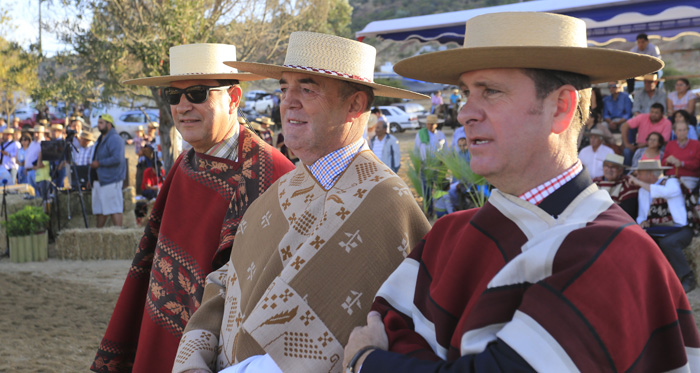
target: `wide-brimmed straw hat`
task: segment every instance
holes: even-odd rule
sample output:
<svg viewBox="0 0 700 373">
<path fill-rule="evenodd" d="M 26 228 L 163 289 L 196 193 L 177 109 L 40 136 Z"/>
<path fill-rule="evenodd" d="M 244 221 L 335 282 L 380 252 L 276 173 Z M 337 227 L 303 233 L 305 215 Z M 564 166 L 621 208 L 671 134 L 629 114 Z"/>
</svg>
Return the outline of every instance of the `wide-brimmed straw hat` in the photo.
<svg viewBox="0 0 700 373">
<path fill-rule="evenodd" d="M 7 128 L 2 131 L 2 134 L 14 134 L 15 132 L 15 130 L 11 128 Z"/>
<path fill-rule="evenodd" d="M 600 136 L 604 138 L 606 138 L 607 137 L 605 132 L 602 130 L 598 128 L 595 128 L 589 131 L 590 132 L 585 133 L 585 136 Z"/>
<path fill-rule="evenodd" d="M 236 46 L 228 44 L 216 44 L 205 43 L 201 44 L 189 44 L 170 47 L 170 75 L 155 77 L 149 77 L 127 80 L 122 84 L 133 85 L 158 86 L 166 86 L 175 81 L 209 79 L 249 81 L 265 79 L 263 77 L 248 73 L 240 73 L 237 69 L 229 67 L 223 64 L 224 61 L 236 60 Z"/>
<path fill-rule="evenodd" d="M 50 127 L 51 130 L 61 130 L 62 132 L 63 128 L 63 125 L 59 124 L 52 124 Z"/>
<path fill-rule="evenodd" d="M 660 160 L 659 160 L 653 159 L 655 160 L 640 160 L 638 163 L 637 167 L 631 167 L 628 169 L 633 170 L 649 170 L 647 171 L 664 170 L 670 169 L 673 167 L 667 166 L 661 166 Z"/>
<path fill-rule="evenodd" d="M 283 72 L 294 72 L 322 76 L 351 82 L 372 87 L 376 96 L 412 99 L 424 99 L 429 97 L 410 91 L 374 83 L 374 72 L 376 49 L 370 45 L 338 36 L 318 33 L 300 31 L 291 33 L 286 56 L 283 66 L 260 63 L 233 61 L 225 61 L 226 65 L 267 77 L 280 80 Z"/>
<path fill-rule="evenodd" d="M 624 157 L 620 155 L 613 153 L 607 154 L 604 160 L 604 163 L 607 162 L 614 164 L 621 167 L 625 167 L 624 162 Z"/>
<path fill-rule="evenodd" d="M 95 141 L 95 139 L 92 133 L 87 131 L 84 131 L 79 134 L 79 137 L 90 141 Z"/>
<path fill-rule="evenodd" d="M 256 121 L 257 122 L 262 125 L 263 124 L 269 126 L 271 126 L 275 124 L 274 121 L 270 120 L 272 119 L 268 117 L 259 117 L 261 118 L 257 118 Z"/>
<path fill-rule="evenodd" d="M 564 71 L 581 74 L 589 77 L 592 84 L 635 77 L 660 70 L 664 65 L 660 59 L 625 51 L 587 47 L 586 26 L 582 20 L 568 16 L 538 12 L 506 12 L 480 15 L 467 21 L 464 44 L 461 48 L 415 56 L 398 62 L 394 67 L 395 72 L 406 77 L 424 81 L 448 84 L 458 84 L 460 75 L 465 72 L 488 69 L 509 68 L 527 68 Z"/>
<path fill-rule="evenodd" d="M 427 124 L 431 124 L 435 123 L 436 124 L 443 123 L 444 121 L 444 119 L 439 119 L 437 115 L 433 114 L 431 114 L 426 116 L 426 122 Z"/>
<path fill-rule="evenodd" d="M 658 74 L 654 73 L 652 74 L 646 74 L 642 76 L 635 77 L 634 79 L 637 81 L 659 81 Z"/>
</svg>

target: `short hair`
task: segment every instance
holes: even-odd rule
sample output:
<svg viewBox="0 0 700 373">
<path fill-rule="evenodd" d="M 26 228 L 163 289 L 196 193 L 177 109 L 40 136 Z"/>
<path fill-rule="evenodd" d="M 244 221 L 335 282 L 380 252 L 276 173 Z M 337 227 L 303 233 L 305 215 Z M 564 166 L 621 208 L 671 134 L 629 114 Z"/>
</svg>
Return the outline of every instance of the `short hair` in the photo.
<svg viewBox="0 0 700 373">
<path fill-rule="evenodd" d="M 691 87 L 690 82 L 688 79 L 684 78 L 678 78 L 677 81 L 681 81 L 690 88 Z"/>
<path fill-rule="evenodd" d="M 677 114 L 681 114 L 684 118 L 687 124 L 690 125 L 692 121 L 692 118 L 689 112 L 683 109 L 681 109 L 674 112 L 671 117 L 671 121 L 675 124 Z"/>
<path fill-rule="evenodd" d="M 584 75 L 575 73 L 555 70 L 535 69 L 531 69 L 527 68 L 522 71 L 535 82 L 536 96 L 539 100 L 543 99 L 553 91 L 565 85 L 571 85 L 578 91 L 579 101 L 576 110 L 578 115 L 574 116 L 574 121 L 579 121 L 578 125 L 574 127 L 580 129 L 587 120 L 589 113 L 591 91 L 589 88 L 591 87 L 590 78 Z"/>
<path fill-rule="evenodd" d="M 664 137 L 658 132 L 650 132 L 646 139 L 647 144 L 652 135 L 656 135 L 658 138 L 659 144 L 659 148 L 663 148 L 663 147 L 665 144 L 666 143 Z"/>
<path fill-rule="evenodd" d="M 643 39 L 644 40 L 648 41 L 649 39 L 648 40 L 648 35 L 645 33 L 641 33 L 637 35 L 635 40 Z"/>
<path fill-rule="evenodd" d="M 650 110 L 655 108 L 660 110 L 663 113 L 665 109 L 664 105 L 658 102 L 651 105 Z"/>
<path fill-rule="evenodd" d="M 238 85 L 240 84 L 239 80 L 231 79 L 216 79 L 216 80 L 221 86 L 225 86 L 229 85 L 231 86 Z"/>
<path fill-rule="evenodd" d="M 366 106 L 363 111 L 364 112 L 370 111 L 371 108 L 374 101 L 374 92 L 372 88 L 365 85 L 347 81 L 341 81 L 342 85 L 341 84 L 340 95 L 341 99 L 345 100 L 353 94 L 359 91 L 364 92 L 367 97 L 367 102 Z"/>
<path fill-rule="evenodd" d="M 381 127 L 386 130 L 389 126 L 388 125 L 385 121 L 378 121 L 377 123 L 377 127 Z"/>
</svg>

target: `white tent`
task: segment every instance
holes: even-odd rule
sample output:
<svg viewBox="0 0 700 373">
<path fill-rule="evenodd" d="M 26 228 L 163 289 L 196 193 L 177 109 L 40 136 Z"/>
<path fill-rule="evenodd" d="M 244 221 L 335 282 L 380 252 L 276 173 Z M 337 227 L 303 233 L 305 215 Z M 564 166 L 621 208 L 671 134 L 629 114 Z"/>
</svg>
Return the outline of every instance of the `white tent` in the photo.
<svg viewBox="0 0 700 373">
<path fill-rule="evenodd" d="M 633 41 L 638 33 L 647 33 L 650 37 L 673 38 L 690 33 L 700 35 L 700 0 L 537 0 L 512 4 L 445 13 L 371 22 L 363 30 L 356 33 L 356 37 L 361 40 L 365 37 L 377 37 L 399 41 L 413 39 L 424 41 L 436 40 L 442 43 L 454 42 L 463 44 L 465 22 L 472 17 L 487 13 L 517 11 L 538 11 L 570 15 L 584 20 L 587 25 L 588 39 L 590 43 L 600 45 L 622 40 Z"/>
</svg>

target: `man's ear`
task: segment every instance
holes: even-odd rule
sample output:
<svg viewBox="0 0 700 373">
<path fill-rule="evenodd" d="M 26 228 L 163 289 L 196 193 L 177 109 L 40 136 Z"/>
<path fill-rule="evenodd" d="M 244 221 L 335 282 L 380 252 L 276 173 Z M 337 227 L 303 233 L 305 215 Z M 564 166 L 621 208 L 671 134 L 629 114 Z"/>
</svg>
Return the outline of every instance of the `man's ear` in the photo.
<svg viewBox="0 0 700 373">
<path fill-rule="evenodd" d="M 242 97 L 242 91 L 239 85 L 235 85 L 230 88 L 229 87 L 228 93 L 231 98 L 231 100 L 229 110 L 229 114 L 233 114 L 236 113 Z"/>
<path fill-rule="evenodd" d="M 555 134 L 560 134 L 566 131 L 570 126 L 575 114 L 576 116 L 578 101 L 579 99 L 577 90 L 572 85 L 564 85 L 553 92 L 554 98 L 556 101 L 556 105 L 551 132 Z"/>
<path fill-rule="evenodd" d="M 367 95 L 363 91 L 358 91 L 353 93 L 349 99 L 350 100 L 350 104 L 348 109 L 346 121 L 351 121 L 357 118 L 365 112 L 365 108 L 367 107 L 368 99 Z"/>
</svg>

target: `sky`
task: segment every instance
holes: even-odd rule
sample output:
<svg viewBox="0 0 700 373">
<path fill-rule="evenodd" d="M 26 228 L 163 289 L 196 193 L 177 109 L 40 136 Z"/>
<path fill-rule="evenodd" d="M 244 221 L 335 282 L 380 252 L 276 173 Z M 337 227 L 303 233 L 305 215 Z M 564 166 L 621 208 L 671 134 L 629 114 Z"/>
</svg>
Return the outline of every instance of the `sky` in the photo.
<svg viewBox="0 0 700 373">
<path fill-rule="evenodd" d="M 39 0 L 0 0 L 0 7 L 9 10 L 8 15 L 12 29 L 4 28 L 0 31 L 0 35 L 9 40 L 18 42 L 26 48 L 31 44 L 38 41 Z M 60 0 L 48 1 L 42 2 L 42 22 L 50 24 L 56 23 L 71 15 L 73 11 L 63 7 Z M 57 52 L 66 50 L 68 47 L 59 40 L 56 34 L 52 33 L 45 29 L 42 29 L 42 48 L 46 56 L 54 56 Z"/>
</svg>

